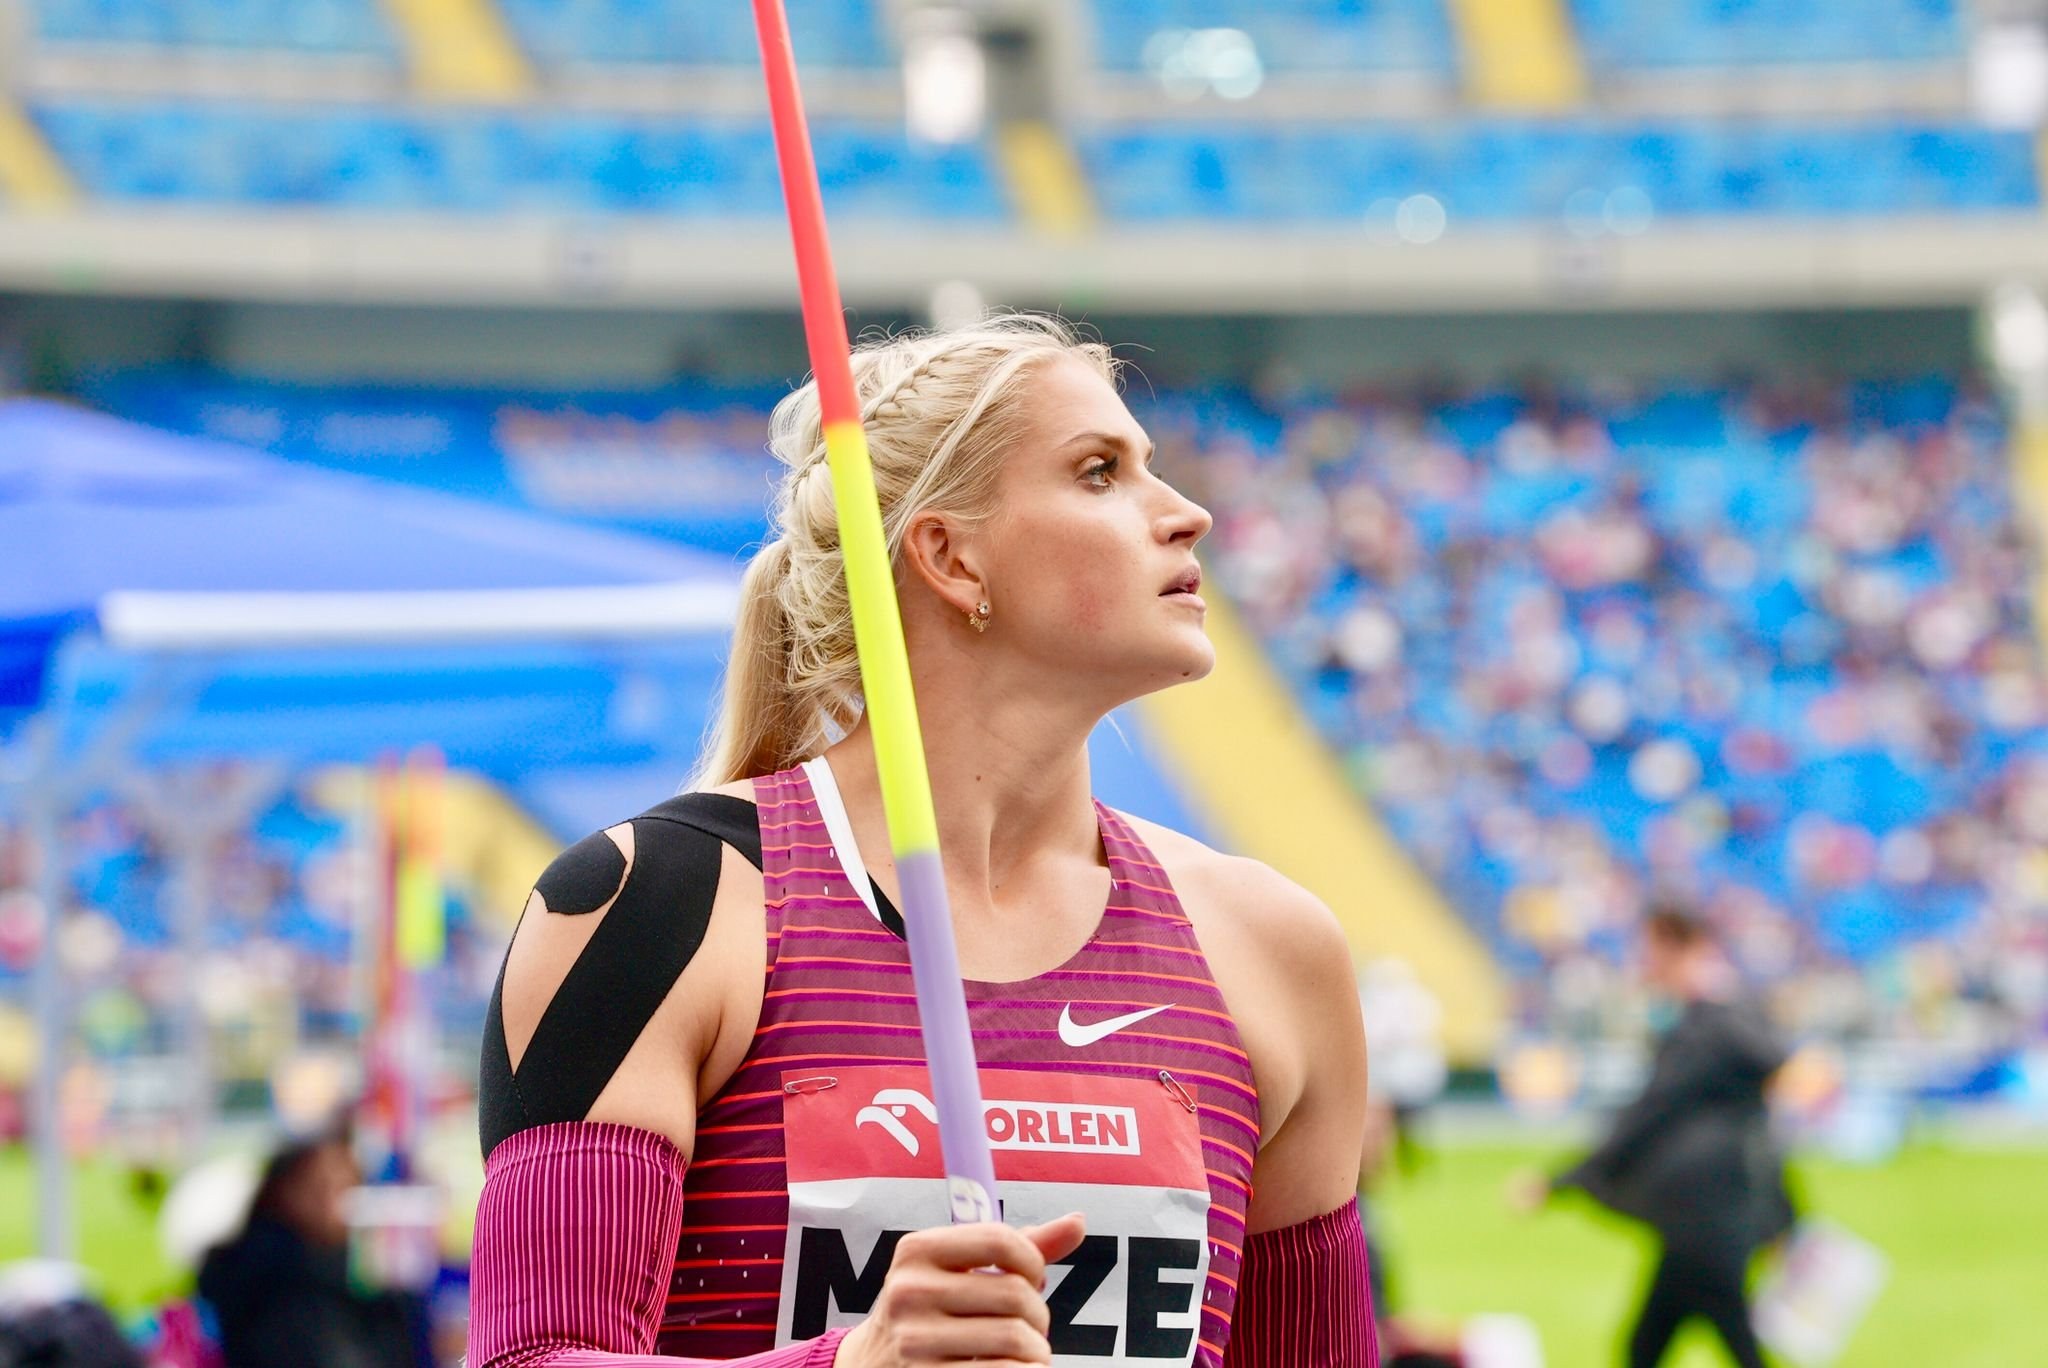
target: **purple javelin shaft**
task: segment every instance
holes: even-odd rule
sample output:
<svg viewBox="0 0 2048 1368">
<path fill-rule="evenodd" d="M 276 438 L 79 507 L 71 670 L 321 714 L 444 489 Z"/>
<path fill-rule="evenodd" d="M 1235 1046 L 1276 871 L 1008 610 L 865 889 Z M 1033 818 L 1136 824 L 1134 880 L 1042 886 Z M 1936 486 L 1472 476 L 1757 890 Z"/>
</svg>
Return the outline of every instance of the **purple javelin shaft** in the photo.
<svg viewBox="0 0 2048 1368">
<path fill-rule="evenodd" d="M 948 1180 L 950 1217 L 955 1223 L 999 1219 L 992 1157 L 986 1134 L 981 1093 L 963 987 L 957 972 L 957 955 L 940 857 L 936 851 L 920 851 L 899 856 L 897 867 L 916 996 Z"/>
</svg>

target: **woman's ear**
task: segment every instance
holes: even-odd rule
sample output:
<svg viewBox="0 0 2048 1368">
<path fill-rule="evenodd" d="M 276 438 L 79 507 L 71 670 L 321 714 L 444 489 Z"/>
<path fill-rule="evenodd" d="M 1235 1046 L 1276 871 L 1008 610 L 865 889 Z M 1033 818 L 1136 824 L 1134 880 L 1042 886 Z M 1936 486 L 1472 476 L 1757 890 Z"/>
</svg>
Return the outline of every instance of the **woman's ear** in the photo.
<svg viewBox="0 0 2048 1368">
<path fill-rule="evenodd" d="M 904 559 L 914 575 L 950 609 L 966 615 L 978 604 L 986 601 L 987 589 L 977 564 L 978 557 L 957 530 L 941 514 L 929 513 L 918 516 L 911 524 L 904 538 Z"/>
</svg>

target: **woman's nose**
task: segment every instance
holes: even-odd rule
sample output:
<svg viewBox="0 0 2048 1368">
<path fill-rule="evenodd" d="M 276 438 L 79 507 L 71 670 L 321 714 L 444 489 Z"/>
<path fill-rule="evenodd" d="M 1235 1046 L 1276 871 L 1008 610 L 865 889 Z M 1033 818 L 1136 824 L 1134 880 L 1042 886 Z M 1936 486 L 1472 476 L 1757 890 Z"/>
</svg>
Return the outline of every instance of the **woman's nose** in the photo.
<svg viewBox="0 0 2048 1368">
<path fill-rule="evenodd" d="M 1185 541 L 1189 546 L 1199 542 L 1213 527 L 1213 517 L 1204 506 L 1170 488 L 1169 495 L 1173 505 L 1163 520 L 1168 543 Z"/>
</svg>

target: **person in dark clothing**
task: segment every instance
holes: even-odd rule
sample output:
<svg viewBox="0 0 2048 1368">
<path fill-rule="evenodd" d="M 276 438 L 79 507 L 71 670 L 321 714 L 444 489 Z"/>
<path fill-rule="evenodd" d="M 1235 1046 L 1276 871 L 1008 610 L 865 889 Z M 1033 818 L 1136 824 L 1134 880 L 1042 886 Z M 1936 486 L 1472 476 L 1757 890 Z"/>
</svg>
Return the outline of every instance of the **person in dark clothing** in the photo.
<svg viewBox="0 0 2048 1368">
<path fill-rule="evenodd" d="M 348 1229 L 342 1213 L 342 1196 L 361 1179 L 345 1138 L 329 1136 L 281 1149 L 267 1164 L 243 1231 L 206 1255 L 197 1288 L 217 1317 L 226 1368 L 431 1368 L 418 1352 L 421 1306 L 417 1297 L 360 1292 L 351 1285 L 348 1270 Z"/>
<path fill-rule="evenodd" d="M 1628 1344 L 1628 1368 L 1655 1368 L 1683 1323 L 1695 1315 L 1709 1321 L 1740 1368 L 1763 1368 L 1764 1360 L 1751 1321 L 1745 1277 L 1752 1254 L 1787 1231 L 1794 1220 L 1781 1160 L 1769 1132 L 1764 1089 L 1788 1052 L 1761 1010 L 1735 999 L 1734 972 L 1703 924 L 1681 909 L 1665 907 L 1647 917 L 1642 940 L 1642 971 L 1651 988 L 1679 1008 L 1679 1017 L 1657 1048 L 1650 1077 L 1639 1096 L 1616 1116 L 1605 1139 L 1581 1161 L 1552 1178 L 1526 1177 L 1511 1195 L 1517 1204 L 1533 1210 L 1556 1192 L 1574 1189 L 1657 1230 L 1663 1247 Z"/>
<path fill-rule="evenodd" d="M 80 1268 L 54 1262 L 27 1260 L 0 1268 L 0 1368 L 143 1368 L 143 1357 L 127 1340 L 111 1314 L 87 1293 Z"/>
</svg>

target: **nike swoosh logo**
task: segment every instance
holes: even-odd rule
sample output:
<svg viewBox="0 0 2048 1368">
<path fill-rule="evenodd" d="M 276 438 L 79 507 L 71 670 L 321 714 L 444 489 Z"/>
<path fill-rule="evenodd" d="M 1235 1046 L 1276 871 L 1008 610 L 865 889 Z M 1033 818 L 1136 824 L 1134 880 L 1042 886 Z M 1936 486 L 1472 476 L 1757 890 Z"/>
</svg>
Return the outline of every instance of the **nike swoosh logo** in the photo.
<svg viewBox="0 0 2048 1368">
<path fill-rule="evenodd" d="M 1076 1023 L 1071 1016 L 1071 1003 L 1063 1008 L 1058 1025 L 1060 1039 L 1068 1046 L 1078 1048 L 1093 1044 L 1113 1034 L 1170 1008 L 1177 1004 L 1166 1004 L 1086 1025 Z"/>
</svg>

